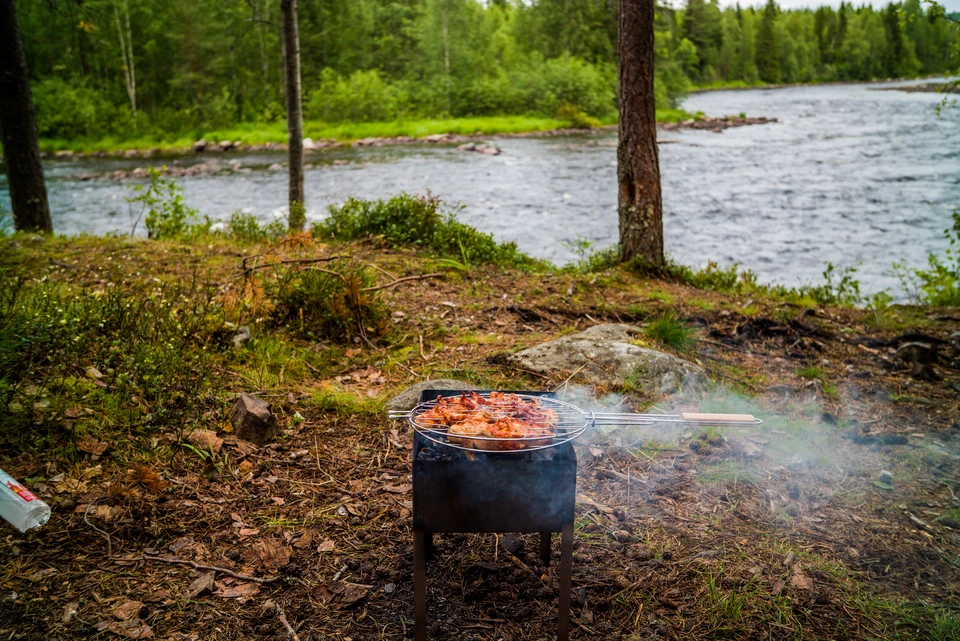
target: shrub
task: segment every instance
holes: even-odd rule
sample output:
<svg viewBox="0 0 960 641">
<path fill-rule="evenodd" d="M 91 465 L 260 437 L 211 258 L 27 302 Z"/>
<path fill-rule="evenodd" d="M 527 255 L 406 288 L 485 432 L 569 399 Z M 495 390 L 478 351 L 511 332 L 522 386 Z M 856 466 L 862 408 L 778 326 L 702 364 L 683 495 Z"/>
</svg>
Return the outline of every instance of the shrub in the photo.
<svg viewBox="0 0 960 641">
<path fill-rule="evenodd" d="M 691 345 L 694 329 L 688 326 L 672 314 L 668 312 L 651 322 L 645 329 L 645 333 L 648 337 L 677 350 L 684 350 Z"/>
<path fill-rule="evenodd" d="M 197 211 L 184 203 L 182 187 L 174 180 L 163 177 L 165 166 L 161 169 L 147 168 L 149 182 L 131 186 L 132 195 L 126 198 L 129 204 L 140 203 L 141 209 L 134 223 L 132 234 L 134 233 L 141 217 L 146 213 L 145 223 L 148 233 L 148 238 L 157 240 L 174 238 L 182 235 L 187 231 L 191 220 L 196 218 Z"/>
<path fill-rule="evenodd" d="M 276 301 L 275 318 L 286 323 L 301 334 L 311 338 L 324 338 L 337 341 L 345 341 L 355 336 L 375 337 L 383 335 L 389 326 L 389 309 L 382 299 L 378 290 L 370 289 L 376 285 L 373 271 L 350 261 L 338 261 L 329 264 L 326 268 L 291 269 L 280 276 Z"/>
<path fill-rule="evenodd" d="M 899 276 L 905 290 L 912 291 L 919 302 L 930 305 L 945 306 L 960 306 L 960 252 L 955 248 L 960 238 L 960 210 L 955 210 L 952 215 L 953 225 L 944 231 L 944 237 L 948 240 L 949 246 L 943 260 L 931 253 L 928 257 L 928 269 L 909 269 L 900 264 L 894 264 L 894 270 Z"/>
<path fill-rule="evenodd" d="M 216 376 L 213 364 L 225 333 L 222 308 L 214 302 L 212 292 L 192 281 L 167 284 L 144 283 L 130 287 L 113 286 L 101 291 L 73 291 L 47 281 L 33 283 L 8 272 L 0 272 L 0 446 L 40 450 L 46 441 L 70 438 L 86 429 L 104 429 L 103 413 L 110 411 L 110 425 L 126 435 L 148 424 L 175 425 L 178 429 L 194 418 L 196 408 L 203 403 L 203 392 Z M 61 421 L 45 422 L 44 414 L 81 406 L 95 410 L 95 414 L 75 416 L 74 435 L 63 430 Z"/>
<path fill-rule="evenodd" d="M 305 104 L 305 115 L 310 118 L 320 119 L 329 122 L 363 122 L 393 120 L 399 116 L 401 105 L 406 104 L 406 98 L 400 89 L 382 78 L 377 70 L 357 71 L 347 77 L 341 77 L 334 69 L 326 68 L 321 74 L 319 87 L 310 93 Z"/>
<path fill-rule="evenodd" d="M 556 115 L 556 119 L 568 122 L 570 127 L 580 129 L 588 129 L 600 126 L 600 121 L 596 118 L 590 116 L 569 103 L 562 103 L 558 109 Z"/>
<path fill-rule="evenodd" d="M 403 193 L 388 200 L 369 201 L 350 199 L 341 206 L 330 206 L 329 217 L 313 226 L 313 234 L 319 237 L 343 240 L 378 239 L 393 247 L 409 246 L 418 248 L 440 257 L 458 260 L 468 267 L 473 261 L 519 267 L 542 267 L 544 264 L 519 251 L 514 243 L 497 243 L 491 234 L 483 233 L 456 220 L 453 214 L 442 211 L 442 202 L 435 196 L 416 196 Z"/>
<path fill-rule="evenodd" d="M 227 234 L 232 238 L 241 242 L 253 243 L 278 238 L 286 233 L 286 226 L 283 221 L 278 219 L 262 226 L 254 215 L 245 213 L 241 211 L 236 211 L 231 216 L 226 225 Z"/>
<path fill-rule="evenodd" d="M 100 97 L 100 93 L 89 87 L 73 85 L 60 78 L 48 77 L 32 86 L 32 95 L 37 118 L 38 132 L 41 138 L 64 138 L 69 139 L 83 136 L 100 135 L 107 132 L 129 131 L 133 126 L 131 110 L 116 106 Z"/>
</svg>

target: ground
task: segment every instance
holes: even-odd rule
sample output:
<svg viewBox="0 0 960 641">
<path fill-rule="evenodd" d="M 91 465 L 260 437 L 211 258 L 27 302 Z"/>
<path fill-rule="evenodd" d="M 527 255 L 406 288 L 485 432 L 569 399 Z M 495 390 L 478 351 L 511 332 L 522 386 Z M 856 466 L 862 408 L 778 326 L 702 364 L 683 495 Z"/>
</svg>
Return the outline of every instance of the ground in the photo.
<svg viewBox="0 0 960 641">
<path fill-rule="evenodd" d="M 289 639 L 279 611 L 301 639 L 398 639 L 412 637 L 411 428 L 385 419 L 383 403 L 406 386 L 430 378 L 459 378 L 484 387 L 588 392 L 604 403 L 651 411 L 670 409 L 668 401 L 629 383 L 586 390 L 569 371 L 546 377 L 511 368 L 503 355 L 604 321 L 647 325 L 669 312 L 696 331 L 679 355 L 701 363 L 718 386 L 703 398 L 684 401 L 687 409 L 747 411 L 765 419 L 760 428 L 590 432 L 579 441 L 572 638 L 629 639 L 960 639 L 960 430 L 955 347 L 949 342 L 960 321 L 954 310 L 897 306 L 875 311 L 712 291 L 619 268 L 592 274 L 554 270 L 538 273 L 495 266 L 453 264 L 374 244 L 241 244 L 216 238 L 166 243 L 118 238 L 20 239 L 0 252 L 0 266 L 89 293 L 193 283 L 253 330 L 250 341 L 218 351 L 204 382 L 162 402 L 134 394 L 121 409 L 111 398 L 123 384 L 106 361 L 77 361 L 72 374 L 31 407 L 17 400 L 9 413 L 0 467 L 22 478 L 54 508 L 49 524 L 24 536 L 5 526 L 0 532 L 0 637 L 7 639 L 153 638 L 168 639 Z M 506 552 L 499 535 L 439 535 L 437 559 L 428 566 L 428 614 L 432 639 L 547 639 L 555 628 L 558 578 L 538 559 L 535 535 L 524 535 L 525 549 Z M 346 342 L 304 334 L 302 318 L 280 318 L 266 275 L 261 292 L 251 274 L 280 273 L 254 266 L 335 255 L 377 266 L 387 317 Z M 271 403 L 284 431 L 276 442 L 259 448 L 234 437 L 228 418 L 234 396 L 252 392 Z M 915 339 L 943 341 L 936 362 L 914 378 L 894 355 L 897 346 Z M 217 571 L 213 579 L 171 559 L 224 568 L 258 583 Z M 212 430 L 218 436 L 206 441 L 189 438 L 190 429 Z M 672 350 L 651 337 L 646 346 Z M 396 277 L 437 275 L 398 283 Z M 113 352 L 134 351 L 132 341 Z"/>
</svg>

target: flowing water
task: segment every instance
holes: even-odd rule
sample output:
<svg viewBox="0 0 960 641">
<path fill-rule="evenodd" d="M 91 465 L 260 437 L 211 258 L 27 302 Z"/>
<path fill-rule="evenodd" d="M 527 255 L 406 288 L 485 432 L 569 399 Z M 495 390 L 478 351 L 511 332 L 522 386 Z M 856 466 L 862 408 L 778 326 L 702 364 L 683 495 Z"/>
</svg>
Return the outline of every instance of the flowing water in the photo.
<svg viewBox="0 0 960 641">
<path fill-rule="evenodd" d="M 667 252 L 679 262 L 694 265 L 737 263 L 754 271 L 762 281 L 794 285 L 818 281 L 826 263 L 856 268 L 864 291 L 898 290 L 898 281 L 888 270 L 895 259 L 922 266 L 929 252 L 943 253 L 947 245 L 942 234 L 960 200 L 960 108 L 934 115 L 938 94 L 875 90 L 877 85 L 847 85 L 763 90 L 710 92 L 691 96 L 683 107 L 715 116 L 740 113 L 779 118 L 778 124 L 742 127 L 718 133 L 703 131 L 661 132 L 660 157 L 663 181 L 664 221 Z M 561 264 L 577 257 L 567 244 L 581 235 L 600 249 L 617 241 L 615 133 L 605 132 L 575 136 L 499 140 L 503 155 L 493 157 L 427 145 L 333 150 L 309 156 L 305 179 L 310 218 L 322 217 L 326 204 L 351 197 L 384 198 L 401 191 L 434 193 L 450 203 L 461 203 L 460 219 L 503 240 L 513 240 L 526 252 Z M 104 179 L 82 182 L 71 176 L 163 163 L 189 165 L 215 157 L 191 155 L 160 160 L 90 158 L 46 163 L 55 229 L 66 234 L 129 231 L 132 225 L 126 197 L 130 183 Z M 230 153 L 215 155 L 224 164 L 240 161 L 240 172 L 182 178 L 187 202 L 212 219 L 225 218 L 238 209 L 267 220 L 280 213 L 286 197 L 286 172 L 266 169 L 284 158 L 280 153 Z M 10 210 L 5 179 L 0 179 L 0 204 Z"/>
</svg>

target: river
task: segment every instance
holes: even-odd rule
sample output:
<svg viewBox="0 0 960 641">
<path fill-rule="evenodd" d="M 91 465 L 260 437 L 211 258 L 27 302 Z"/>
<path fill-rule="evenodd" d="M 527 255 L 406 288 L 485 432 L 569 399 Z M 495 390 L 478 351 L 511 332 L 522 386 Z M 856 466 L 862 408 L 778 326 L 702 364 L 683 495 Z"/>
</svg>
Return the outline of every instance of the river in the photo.
<svg viewBox="0 0 960 641">
<path fill-rule="evenodd" d="M 877 85 L 828 86 L 708 92 L 690 96 L 683 108 L 716 116 L 741 113 L 779 118 L 780 123 L 729 129 L 721 133 L 698 131 L 660 132 L 666 250 L 678 262 L 694 265 L 737 263 L 755 272 L 761 281 L 796 285 L 818 281 L 826 263 L 857 268 L 863 291 L 899 291 L 899 281 L 889 270 L 896 259 L 921 267 L 930 251 L 942 254 L 948 246 L 942 235 L 960 201 L 960 109 L 934 114 L 938 94 L 876 91 Z M 309 218 L 322 217 L 327 204 L 351 197 L 384 198 L 401 191 L 433 193 L 462 208 L 457 214 L 463 221 L 518 244 L 526 252 L 561 264 L 576 257 L 566 244 L 581 235 L 600 249 L 617 241 L 615 132 L 559 137 L 498 140 L 503 155 L 490 156 L 425 145 L 338 149 L 312 155 L 305 176 Z M 156 164 L 195 164 L 210 157 L 191 155 L 160 160 L 87 158 L 46 163 L 54 227 L 61 234 L 127 232 L 132 225 L 125 196 L 131 183 L 103 179 L 81 182 L 71 176 Z M 221 162 L 239 161 L 245 170 L 225 175 L 204 175 L 182 179 L 187 203 L 215 220 L 241 209 L 266 220 L 278 214 L 286 198 L 286 172 L 265 169 L 284 157 L 276 153 L 218 153 Z M 0 204 L 10 210 L 5 178 L 0 179 Z"/>
</svg>

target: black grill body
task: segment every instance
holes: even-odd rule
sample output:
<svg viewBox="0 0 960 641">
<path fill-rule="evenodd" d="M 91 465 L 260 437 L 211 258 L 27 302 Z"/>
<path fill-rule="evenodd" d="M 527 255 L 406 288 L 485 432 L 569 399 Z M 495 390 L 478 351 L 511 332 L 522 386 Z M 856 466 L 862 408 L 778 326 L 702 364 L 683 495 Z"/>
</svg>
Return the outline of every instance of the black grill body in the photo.
<svg viewBox="0 0 960 641">
<path fill-rule="evenodd" d="M 471 457 L 461 450 L 434 443 L 415 432 L 413 454 L 413 501 L 415 612 L 415 641 L 426 641 L 426 563 L 433 555 L 432 534 L 436 532 L 481 533 L 499 533 L 503 532 L 540 533 L 540 555 L 546 565 L 550 562 L 551 532 L 561 532 L 560 585 L 558 623 L 558 640 L 568 639 L 577 459 L 572 443 L 567 443 L 530 453 L 481 453 Z M 420 402 L 434 400 L 439 396 L 457 396 L 460 390 L 426 390 L 421 395 Z M 543 392 L 518 392 L 529 395 L 554 396 Z"/>
</svg>

